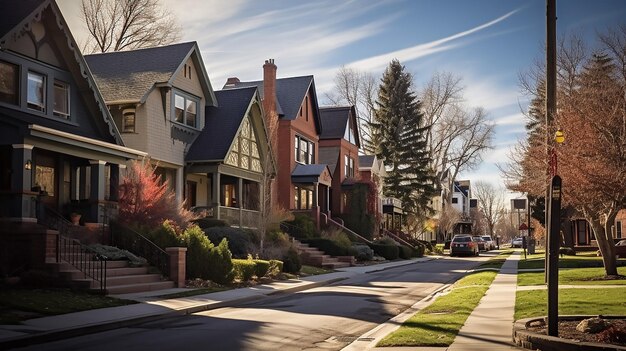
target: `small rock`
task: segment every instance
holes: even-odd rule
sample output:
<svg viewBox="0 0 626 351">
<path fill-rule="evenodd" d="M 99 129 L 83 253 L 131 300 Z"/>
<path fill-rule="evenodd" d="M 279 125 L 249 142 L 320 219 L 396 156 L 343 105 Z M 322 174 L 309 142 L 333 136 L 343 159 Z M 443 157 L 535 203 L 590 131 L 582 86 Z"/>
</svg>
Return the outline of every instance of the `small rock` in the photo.
<svg viewBox="0 0 626 351">
<path fill-rule="evenodd" d="M 577 325 L 576 329 L 581 332 L 586 333 L 597 333 L 602 331 L 609 327 L 612 324 L 603 319 L 596 317 L 583 320 Z"/>
<path fill-rule="evenodd" d="M 537 319 L 539 320 L 534 320 L 529 323 L 528 326 L 531 327 L 542 327 L 546 325 L 545 321 L 542 319 Z"/>
</svg>

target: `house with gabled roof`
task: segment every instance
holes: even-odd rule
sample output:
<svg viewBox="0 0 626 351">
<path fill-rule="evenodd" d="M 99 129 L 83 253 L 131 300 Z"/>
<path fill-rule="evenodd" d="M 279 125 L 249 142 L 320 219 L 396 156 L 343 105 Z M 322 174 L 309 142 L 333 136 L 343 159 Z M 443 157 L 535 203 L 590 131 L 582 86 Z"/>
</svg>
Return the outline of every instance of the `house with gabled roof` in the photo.
<svg viewBox="0 0 626 351">
<path fill-rule="evenodd" d="M 185 156 L 191 145 L 205 127 L 205 108 L 217 106 L 217 100 L 213 90 L 198 47 L 195 41 L 165 46 L 127 51 L 89 55 L 85 57 L 100 89 L 125 144 L 129 146 L 147 153 L 156 167 L 156 173 L 166 180 L 175 192 L 177 201 L 182 202 L 185 195 Z"/>
<path fill-rule="evenodd" d="M 56 3 L 51 0 L 29 0 L 25 1 L 0 1 L 0 229 L 2 268 L 23 262 L 22 268 L 42 268 L 47 259 L 55 259 L 58 232 L 49 230 L 43 224 L 66 221 L 72 212 L 80 212 L 83 222 L 102 223 L 116 206 L 118 179 L 128 160 L 146 156 L 143 152 L 127 147 L 99 91 L 87 65 Z M 7 263 L 12 258 L 17 261 Z"/>
<path fill-rule="evenodd" d="M 263 80 L 257 81 L 243 82 L 236 78 L 229 78 L 223 89 L 229 89 L 254 86 L 259 88 L 265 114 L 267 129 L 272 131 L 270 139 L 274 148 L 277 167 L 277 175 L 272 187 L 272 193 L 276 195 L 277 206 L 297 212 L 311 213 L 319 225 L 320 212 L 328 214 L 330 210 L 329 200 L 332 175 L 328 167 L 319 161 L 319 139 L 322 129 L 315 85 L 313 76 L 305 76 L 282 78 L 276 78 L 277 67 L 271 58 L 263 66 Z"/>
<path fill-rule="evenodd" d="M 187 201 L 190 206 L 207 209 L 208 217 L 224 220 L 232 226 L 256 228 L 259 224 L 265 184 L 275 173 L 274 161 L 272 157 L 260 97 L 256 86 L 216 91 L 215 95 L 220 107 L 211 106 L 206 109 L 205 127 L 191 146 L 186 156 L 187 187 L 188 191 Z"/>
<path fill-rule="evenodd" d="M 334 215 L 339 215 L 345 213 L 348 207 L 346 190 L 350 188 L 360 176 L 359 169 L 359 162 L 360 134 L 354 106 L 334 106 L 320 108 L 320 114 L 323 131 L 320 135 L 319 156 L 320 163 L 327 164 L 333 177 L 330 199 L 331 210 Z"/>
</svg>

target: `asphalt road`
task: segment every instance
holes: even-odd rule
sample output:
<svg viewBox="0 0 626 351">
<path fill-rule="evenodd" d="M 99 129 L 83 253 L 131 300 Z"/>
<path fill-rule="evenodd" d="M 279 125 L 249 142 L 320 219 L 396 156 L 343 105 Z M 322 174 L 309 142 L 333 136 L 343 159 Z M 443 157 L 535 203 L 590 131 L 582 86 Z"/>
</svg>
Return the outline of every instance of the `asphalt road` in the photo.
<svg viewBox="0 0 626 351">
<path fill-rule="evenodd" d="M 478 262 L 487 259 L 484 254 L 477 258 L 446 258 L 408 265 L 373 273 L 363 274 L 327 286 L 290 294 L 269 297 L 236 307 L 218 309 L 190 315 L 173 317 L 100 333 L 27 347 L 22 350 L 88 350 L 92 351 L 145 350 L 274 350 L 339 350 L 366 332 L 400 313 L 445 284 L 455 281 Z"/>
</svg>

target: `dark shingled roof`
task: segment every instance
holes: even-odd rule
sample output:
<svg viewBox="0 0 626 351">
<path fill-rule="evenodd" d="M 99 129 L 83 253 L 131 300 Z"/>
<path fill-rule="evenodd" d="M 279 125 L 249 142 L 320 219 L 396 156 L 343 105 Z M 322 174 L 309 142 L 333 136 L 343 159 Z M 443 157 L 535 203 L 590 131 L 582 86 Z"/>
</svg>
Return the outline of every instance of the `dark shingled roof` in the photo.
<svg viewBox="0 0 626 351">
<path fill-rule="evenodd" d="M 45 0 L 21 0 L 17 1 L 13 0 L 0 0 L 0 37 L 4 36 L 32 13 L 40 6 L 49 1 Z"/>
<path fill-rule="evenodd" d="M 327 164 L 300 164 L 298 163 L 292 173 L 291 176 L 302 177 L 313 176 L 318 177 L 322 174 L 327 167 Z"/>
<path fill-rule="evenodd" d="M 344 107 L 324 107 L 320 108 L 320 118 L 321 120 L 323 133 L 320 135 L 320 139 L 339 139 L 344 137 L 348 119 L 350 115 L 351 106 L 346 106 Z"/>
<path fill-rule="evenodd" d="M 359 155 L 359 167 L 373 167 L 373 163 L 375 158 L 375 155 Z"/>
<path fill-rule="evenodd" d="M 152 87 L 156 83 L 168 82 L 176 70 L 195 45 L 195 41 L 165 46 L 127 51 L 88 55 L 85 58 L 102 94 L 106 101 L 113 101 L 126 100 L 139 101 Z"/>
<path fill-rule="evenodd" d="M 313 82 L 313 75 L 305 76 L 282 78 L 276 80 L 276 87 L 277 109 L 280 116 L 285 119 L 292 120 L 297 118 L 300 107 L 309 88 Z M 263 80 L 259 81 L 243 82 L 234 83 L 236 88 L 254 86 L 258 87 L 261 97 L 264 98 Z"/>
<path fill-rule="evenodd" d="M 205 119 L 205 127 L 190 148 L 186 156 L 186 162 L 201 161 L 223 160 L 225 157 L 233 141 L 256 91 L 256 87 L 250 87 L 248 88 L 232 89 L 216 91 L 215 92 L 219 107 L 215 107 L 211 106 L 206 108 Z"/>
</svg>

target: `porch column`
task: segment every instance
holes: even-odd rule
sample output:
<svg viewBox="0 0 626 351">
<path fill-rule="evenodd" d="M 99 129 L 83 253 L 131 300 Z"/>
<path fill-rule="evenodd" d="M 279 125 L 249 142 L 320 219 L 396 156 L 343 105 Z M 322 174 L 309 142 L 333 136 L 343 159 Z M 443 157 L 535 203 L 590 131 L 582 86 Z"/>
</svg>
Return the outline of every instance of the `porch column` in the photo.
<svg viewBox="0 0 626 351">
<path fill-rule="evenodd" d="M 243 224 L 242 222 L 243 218 L 243 191 L 242 193 L 243 187 L 243 182 L 242 178 L 238 178 L 238 183 L 237 198 L 239 210 L 239 227 L 241 228 Z"/>
<path fill-rule="evenodd" d="M 110 167 L 110 179 L 109 200 L 112 201 L 117 201 L 118 199 L 118 192 L 120 180 L 120 166 L 116 164 L 111 164 Z"/>
<path fill-rule="evenodd" d="M 183 201 L 183 185 L 185 180 L 184 177 L 183 171 L 183 167 L 180 167 L 176 169 L 175 185 L 175 198 L 178 205 L 180 205 Z"/>
<path fill-rule="evenodd" d="M 80 199 L 77 185 L 79 184 L 77 175 L 77 171 L 81 168 L 70 165 L 70 201 L 74 200 L 78 200 Z"/>
<path fill-rule="evenodd" d="M 318 195 L 319 197 L 319 183 L 314 183 L 313 196 L 313 201 L 312 206 L 315 207 L 319 206 Z"/>
<path fill-rule="evenodd" d="M 330 206 L 330 186 L 326 186 L 326 211 L 330 218 L 330 211 L 331 213 Z"/>
<path fill-rule="evenodd" d="M 90 220 L 99 223 L 104 213 L 100 205 L 100 204 L 105 198 L 105 161 L 97 160 L 90 160 L 90 184 L 91 184 L 89 197 L 90 201 Z"/>
<path fill-rule="evenodd" d="M 211 198 L 212 203 L 211 203 L 214 208 L 214 214 L 213 218 L 220 219 L 220 210 L 219 212 L 220 200 L 221 196 L 220 191 L 221 186 L 220 183 L 220 176 L 219 172 L 216 172 L 212 173 L 212 200 Z"/>
<path fill-rule="evenodd" d="M 32 194 L 32 183 L 34 168 L 35 166 L 32 160 L 32 155 L 33 145 L 25 144 L 13 144 L 12 147 L 13 148 L 11 160 L 11 190 L 16 196 L 9 200 L 8 209 L 9 217 L 15 217 L 24 219 L 29 218 L 31 222 L 36 216 L 35 204 L 34 200 L 35 198 Z"/>
</svg>

